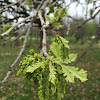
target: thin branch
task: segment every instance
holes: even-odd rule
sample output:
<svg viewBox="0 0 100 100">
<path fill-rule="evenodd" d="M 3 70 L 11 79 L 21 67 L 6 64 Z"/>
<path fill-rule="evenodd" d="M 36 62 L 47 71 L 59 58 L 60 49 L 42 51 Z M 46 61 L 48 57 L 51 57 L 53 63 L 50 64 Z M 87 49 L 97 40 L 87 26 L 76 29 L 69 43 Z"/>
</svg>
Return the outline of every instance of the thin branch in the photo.
<svg viewBox="0 0 100 100">
<path fill-rule="evenodd" d="M 22 33 L 20 34 L 13 40 L 5 41 L 1 43 L 0 44 L 2 45 L 8 43 L 15 41 L 25 33 Z"/>
<path fill-rule="evenodd" d="M 85 21 L 74 30 L 70 39 L 75 35 L 78 29 L 79 29 L 85 24 L 89 21 L 95 18 L 96 16 L 100 11 L 99 9 L 96 14 L 90 18 Z"/>
<path fill-rule="evenodd" d="M 7 43 L 15 41 L 25 33 L 28 27 L 25 27 L 24 25 L 24 31 L 20 34 L 13 40 L 5 41 L 1 43 L 0 42 L 1 45 Z M 15 33 L 13 34 L 18 33 L 22 30 L 22 26 L 20 29 L 14 32 Z M 37 23 L 36 25 L 32 25 L 32 27 L 38 27 Z"/>
<path fill-rule="evenodd" d="M 45 1 L 40 10 L 43 10 L 44 12 L 44 10 L 48 4 L 49 4 L 50 0 L 45 0 L 47 1 L 43 0 Z"/>
<path fill-rule="evenodd" d="M 19 4 L 20 0 L 18 2 L 14 3 L 4 6 L 0 9 L 0 12 L 2 12 L 2 10 L 10 7 L 15 5 Z"/>
<path fill-rule="evenodd" d="M 0 84 L 5 83 L 9 77 L 10 73 L 11 75 L 12 69 L 13 69 L 15 65 L 18 61 L 23 53 L 24 52 L 27 41 L 28 36 L 30 32 L 31 24 L 30 25 L 27 31 L 23 45 L 18 56 L 14 62 L 9 68 L 9 70 L 6 75 L 6 77 L 2 80 Z"/>
<path fill-rule="evenodd" d="M 4 38 L 2 37 L 9 35 L 10 32 L 16 27 L 20 24 L 24 22 L 29 19 L 36 17 L 37 14 L 36 14 L 32 16 L 29 16 L 25 18 L 19 22 L 13 25 L 9 30 L 5 32 L 0 35 L 0 38 Z"/>
<path fill-rule="evenodd" d="M 19 0 L 19 7 L 15 10 L 18 11 L 20 9 L 24 0 Z"/>
<path fill-rule="evenodd" d="M 94 39 L 85 50 L 76 60 L 73 64 L 73 65 L 77 63 L 86 53 L 90 50 L 94 43 L 100 39 L 100 24 L 98 25 L 99 31 L 97 35 L 96 35 Z M 100 13 L 99 15 L 99 23 L 100 21 Z"/>
<path fill-rule="evenodd" d="M 68 17 L 75 21 L 81 21 L 83 19 L 76 19 L 69 15 L 66 17 Z"/>
<path fill-rule="evenodd" d="M 24 34 L 27 29 L 27 28 L 24 30 L 25 31 L 20 34 L 13 40 L 6 41 L 1 43 L 1 45 L 7 43 L 9 43 L 15 41 Z M 15 33 L 17 33 L 16 31 Z"/>
</svg>

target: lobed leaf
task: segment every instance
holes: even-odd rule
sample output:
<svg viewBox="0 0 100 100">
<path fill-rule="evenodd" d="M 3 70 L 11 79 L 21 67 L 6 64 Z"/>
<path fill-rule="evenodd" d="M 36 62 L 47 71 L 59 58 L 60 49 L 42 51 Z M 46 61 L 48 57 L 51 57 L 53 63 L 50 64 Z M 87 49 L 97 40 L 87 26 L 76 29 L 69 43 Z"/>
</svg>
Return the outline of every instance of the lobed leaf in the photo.
<svg viewBox="0 0 100 100">
<path fill-rule="evenodd" d="M 61 8 L 63 9 L 60 9 L 59 17 L 62 18 L 67 16 L 68 14 L 67 9 L 65 8 Z"/>
<path fill-rule="evenodd" d="M 64 63 L 66 63 L 67 64 L 72 62 L 75 61 L 75 60 L 77 56 L 77 54 L 69 54 L 69 58 L 66 57 L 65 61 L 64 59 Z"/>
<path fill-rule="evenodd" d="M 45 19 L 50 22 L 51 18 L 47 15 L 45 15 Z"/>
<path fill-rule="evenodd" d="M 56 28 L 57 26 L 57 29 L 62 28 L 64 26 L 59 24 L 61 23 L 53 23 Z"/>
<path fill-rule="evenodd" d="M 52 62 L 50 60 L 49 66 L 49 70 L 50 72 L 49 77 L 49 81 L 51 81 L 51 83 L 55 85 L 55 83 L 56 75 L 55 77 L 56 71 L 55 73 L 56 70 L 52 64 Z"/>
<path fill-rule="evenodd" d="M 51 22 L 49 22 L 53 24 L 58 21 L 58 19 L 54 17 L 55 18 L 51 18 Z"/>
<path fill-rule="evenodd" d="M 31 73 L 35 71 L 37 68 L 42 67 L 42 68 L 46 66 L 45 65 L 46 61 L 44 61 L 36 63 L 31 66 L 28 67 L 26 71 L 27 72 L 31 72 Z"/>
<path fill-rule="evenodd" d="M 83 70 L 83 69 L 79 71 L 78 72 L 78 68 L 73 67 L 69 66 L 61 65 L 65 78 L 66 76 L 66 81 L 69 82 L 74 83 L 75 82 L 74 79 L 75 77 L 78 78 L 83 82 L 85 82 L 87 79 L 87 73 L 85 72 L 88 72 Z"/>
<path fill-rule="evenodd" d="M 56 9 L 55 13 L 54 11 L 54 17 L 57 18 L 59 14 L 59 9 Z"/>
<path fill-rule="evenodd" d="M 61 40 L 65 48 L 69 49 L 68 43 L 69 43 L 67 40 L 62 37 L 60 37 Z"/>
<path fill-rule="evenodd" d="M 50 47 L 50 49 L 56 57 L 61 57 L 61 46 L 55 42 L 54 41 Z"/>
<path fill-rule="evenodd" d="M 61 57 L 56 57 L 58 58 L 54 58 L 52 61 L 52 62 L 57 64 L 60 65 L 63 61 Z"/>
</svg>

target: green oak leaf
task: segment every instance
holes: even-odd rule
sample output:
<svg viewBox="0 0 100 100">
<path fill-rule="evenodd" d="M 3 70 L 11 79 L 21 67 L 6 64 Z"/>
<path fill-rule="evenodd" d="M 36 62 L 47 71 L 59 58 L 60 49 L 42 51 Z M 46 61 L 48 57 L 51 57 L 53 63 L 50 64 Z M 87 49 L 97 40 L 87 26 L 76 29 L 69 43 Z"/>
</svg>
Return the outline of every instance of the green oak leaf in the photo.
<svg viewBox="0 0 100 100">
<path fill-rule="evenodd" d="M 51 18 L 47 15 L 45 15 L 45 19 L 50 22 Z"/>
</svg>

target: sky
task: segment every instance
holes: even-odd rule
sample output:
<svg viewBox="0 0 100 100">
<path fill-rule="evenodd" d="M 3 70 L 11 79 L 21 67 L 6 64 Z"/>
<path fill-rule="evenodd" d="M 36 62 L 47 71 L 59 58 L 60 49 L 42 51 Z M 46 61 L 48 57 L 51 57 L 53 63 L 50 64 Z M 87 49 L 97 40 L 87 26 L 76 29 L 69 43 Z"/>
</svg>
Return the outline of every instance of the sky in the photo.
<svg viewBox="0 0 100 100">
<path fill-rule="evenodd" d="M 83 5 L 76 3 L 72 3 L 70 6 L 68 11 L 69 15 L 74 16 L 78 17 L 76 18 L 80 18 L 84 17 L 85 19 L 86 11 L 86 5 L 85 0 L 80 0 L 80 4 L 81 3 L 85 4 Z M 88 12 L 90 11 L 90 9 L 93 9 L 93 3 L 89 3 L 87 10 L 88 8 Z M 94 6 L 100 6 L 100 0 L 96 0 L 96 5 Z M 70 4 L 70 0 L 64 0 L 66 1 L 66 5 Z M 100 8 L 100 7 L 93 13 L 95 14 Z M 90 14 L 88 13 L 87 17 L 88 19 L 90 16 Z M 98 15 L 99 15 L 99 14 L 98 13 Z M 97 16 L 97 18 L 98 18 L 98 17 Z"/>
</svg>

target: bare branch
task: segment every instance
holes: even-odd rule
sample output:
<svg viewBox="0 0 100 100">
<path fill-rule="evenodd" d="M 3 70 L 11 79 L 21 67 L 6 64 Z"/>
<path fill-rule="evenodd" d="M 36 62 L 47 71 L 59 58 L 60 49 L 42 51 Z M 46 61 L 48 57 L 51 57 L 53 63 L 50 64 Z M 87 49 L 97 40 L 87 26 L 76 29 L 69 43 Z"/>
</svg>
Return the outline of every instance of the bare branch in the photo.
<svg viewBox="0 0 100 100">
<path fill-rule="evenodd" d="M 11 75 L 12 69 L 13 69 L 15 65 L 18 61 L 23 53 L 24 52 L 27 41 L 28 36 L 30 32 L 31 24 L 30 25 L 27 31 L 23 45 L 18 56 L 14 62 L 9 68 L 9 70 L 6 75 L 6 77 L 2 80 L 0 84 L 5 83 L 9 77 L 10 73 Z"/>
<path fill-rule="evenodd" d="M 13 40 L 5 41 L 1 43 L 0 42 L 1 45 L 7 43 L 15 41 L 25 33 L 28 28 L 29 27 L 25 27 L 24 25 L 23 29 L 24 27 L 24 31 L 20 34 Z M 14 32 L 14 34 L 21 32 L 22 29 L 23 31 L 22 26 L 20 29 Z M 36 25 L 32 25 L 32 27 L 38 27 L 37 23 Z"/>
<path fill-rule="evenodd" d="M 15 41 L 21 36 L 25 33 L 22 33 L 20 34 L 13 40 L 5 41 L 1 43 L 0 44 L 2 45 L 6 43 L 9 43 Z"/>
<path fill-rule="evenodd" d="M 24 22 L 29 19 L 36 17 L 37 14 L 36 14 L 32 16 L 29 16 L 25 18 L 19 22 L 13 25 L 9 30 L 4 33 L 3 32 L 0 36 L 0 38 L 4 38 L 2 37 L 9 35 L 10 32 L 16 27 L 20 24 Z"/>
<path fill-rule="evenodd" d="M 3 32 L 0 36 L 0 38 L 4 38 L 2 37 L 9 35 L 10 32 L 16 27 L 20 24 L 24 22 L 29 19 L 36 17 L 37 14 L 39 9 L 40 9 L 41 5 L 42 7 L 43 9 L 43 6 L 42 5 L 45 0 L 42 0 L 40 4 L 40 5 L 38 5 L 36 14 L 32 16 L 29 16 L 25 18 L 21 21 L 13 25 L 9 30 L 4 33 Z"/>
<path fill-rule="evenodd" d="M 74 30 L 70 39 L 75 35 L 78 29 L 79 29 L 85 24 L 89 21 L 95 18 L 96 16 L 100 11 L 99 9 L 98 12 L 93 16 L 85 21 Z"/>
<path fill-rule="evenodd" d="M 20 3 L 20 0 L 18 2 L 14 3 L 4 6 L 0 9 L 0 13 L 3 9 L 5 9 L 18 4 Z"/>
<path fill-rule="evenodd" d="M 1 45 L 7 43 L 15 41 L 24 34 L 27 29 L 26 27 L 24 31 L 25 32 L 23 32 L 20 34 L 13 40 L 2 42 Z M 15 33 L 17 33 L 19 31 L 17 30 Z"/>
</svg>

